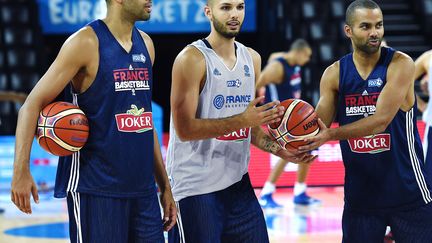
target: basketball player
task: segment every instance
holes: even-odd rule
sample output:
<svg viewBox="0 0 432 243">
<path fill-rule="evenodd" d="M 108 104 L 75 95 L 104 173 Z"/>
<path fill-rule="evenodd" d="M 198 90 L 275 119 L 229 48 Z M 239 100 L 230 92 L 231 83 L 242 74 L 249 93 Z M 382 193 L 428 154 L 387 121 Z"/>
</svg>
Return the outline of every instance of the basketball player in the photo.
<svg viewBox="0 0 432 243">
<path fill-rule="evenodd" d="M 152 76 L 152 65 L 155 57 L 153 43 L 148 35 L 134 27 L 136 21 L 149 19 L 152 7 L 152 1 L 144 0 L 107 0 L 108 13 L 105 19 L 92 22 L 72 35 L 64 44 L 54 62 L 32 91 L 20 111 L 16 133 L 16 147 L 11 199 L 22 212 L 31 213 L 30 192 L 37 204 L 39 200 L 37 189 L 29 169 L 29 156 L 39 111 L 56 97 L 65 87 L 72 101 L 82 109 L 89 120 L 90 134 L 86 145 L 78 152 L 68 157 L 62 157 L 58 166 L 55 190 L 55 197 L 67 197 L 69 216 L 71 242 L 164 242 L 163 229 L 168 230 L 176 223 L 176 209 L 163 163 L 158 140 L 151 120 Z M 160 211 L 155 184 L 155 177 L 161 193 L 160 198 L 164 213 L 163 221 Z M 129 119 L 128 123 L 121 119 Z"/>
<path fill-rule="evenodd" d="M 419 109 L 423 114 L 423 120 L 426 124 L 426 128 L 424 136 L 424 150 L 426 163 L 432 163 L 432 146 L 428 146 L 432 141 L 432 102 L 427 102 L 423 100 L 417 95 L 419 105 Z M 427 93 L 432 94 L 432 82 L 431 78 L 432 68 L 432 50 L 429 50 L 421 55 L 415 62 L 415 80 L 419 79 L 422 75 L 426 77 L 422 80 L 422 86 L 425 81 L 427 84 Z"/>
<path fill-rule="evenodd" d="M 312 150 L 329 140 L 340 140 L 341 149 L 345 168 L 345 206 L 342 220 L 343 242 L 382 242 L 387 224 L 391 227 L 393 236 L 396 242 L 432 242 L 432 230 L 431 163 L 425 163 L 423 156 L 421 143 L 416 124 L 416 105 L 414 89 L 414 63 L 410 57 L 403 53 L 387 47 L 381 47 L 380 43 L 384 34 L 383 17 L 381 10 L 377 4 L 370 0 L 356 0 L 349 5 L 346 12 L 345 34 L 351 39 L 353 53 L 347 55 L 327 68 L 322 77 L 320 87 L 320 98 L 316 111 L 320 119 L 321 132 L 315 137 L 306 139 L 310 144 L 300 148 L 300 151 Z M 339 122 L 340 127 L 328 129 L 334 118 Z"/>
<path fill-rule="evenodd" d="M 266 86 L 266 98 L 272 101 L 277 100 L 283 100 L 293 98 L 299 99 L 301 95 L 301 67 L 309 62 L 312 51 L 308 43 L 302 39 L 297 39 L 292 44 L 288 52 L 278 52 L 271 54 L 268 63 L 261 73 L 257 83 L 257 91 Z M 277 208 L 282 206 L 274 201 L 272 195 L 276 189 L 275 183 L 283 171 L 288 161 L 279 159 L 276 165 L 271 172 L 261 192 L 261 197 L 259 201 L 262 207 L 267 208 Z M 309 197 L 306 193 L 307 185 L 305 183 L 310 164 L 299 164 L 297 172 L 297 180 L 294 187 L 294 203 L 300 205 L 310 205 L 321 201 Z"/>
<path fill-rule="evenodd" d="M 304 154 L 296 156 L 281 148 L 261 130 L 259 126 L 280 120 L 279 116 L 283 115 L 283 108 L 272 108 L 278 101 L 255 107 L 264 97 L 254 99 L 256 78 L 259 76 L 261 59 L 257 52 L 235 41 L 244 19 L 245 7 L 245 0 L 208 0 L 204 10 L 211 24 L 211 32 L 206 38 L 194 42 L 181 51 L 174 63 L 172 75 L 171 111 L 170 138 L 167 156 L 167 170 L 171 180 L 173 193 L 178 209 L 178 224 L 169 234 L 169 242 L 233 242 L 264 243 L 269 241 L 263 214 L 251 184 L 247 171 L 250 154 L 250 142 L 262 149 L 294 162 L 310 161 L 315 157 Z"/>
</svg>

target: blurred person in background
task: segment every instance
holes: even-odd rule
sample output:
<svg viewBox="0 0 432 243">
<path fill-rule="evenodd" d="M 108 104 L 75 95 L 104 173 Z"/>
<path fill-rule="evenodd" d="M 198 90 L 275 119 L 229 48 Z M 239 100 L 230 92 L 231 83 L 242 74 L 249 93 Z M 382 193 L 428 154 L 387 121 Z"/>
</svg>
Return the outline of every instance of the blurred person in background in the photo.
<svg viewBox="0 0 432 243">
<path fill-rule="evenodd" d="M 308 63 L 312 54 L 312 49 L 306 40 L 302 39 L 297 39 L 291 44 L 289 52 L 276 52 L 271 54 L 269 58 L 268 63 L 263 70 L 257 82 L 256 87 L 260 96 L 265 94 L 266 102 L 278 100 L 282 101 L 288 99 L 301 99 L 301 67 Z M 283 171 L 289 161 L 279 158 L 278 162 L 272 170 L 261 192 L 259 202 L 263 208 L 278 208 L 283 206 L 274 201 L 273 194 L 276 190 L 276 183 Z M 307 187 L 306 182 L 307 175 L 309 170 L 310 164 L 298 164 L 297 176 L 294 188 L 294 194 L 293 203 L 299 205 L 308 205 L 320 203 L 321 201 L 310 197 L 306 192 Z"/>
</svg>

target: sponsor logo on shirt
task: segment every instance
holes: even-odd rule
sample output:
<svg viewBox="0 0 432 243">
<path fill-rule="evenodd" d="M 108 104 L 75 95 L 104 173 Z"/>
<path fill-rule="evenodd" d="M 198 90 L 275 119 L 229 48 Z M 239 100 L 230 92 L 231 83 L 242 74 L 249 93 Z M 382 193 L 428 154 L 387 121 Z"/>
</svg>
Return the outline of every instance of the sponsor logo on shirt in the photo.
<svg viewBox="0 0 432 243">
<path fill-rule="evenodd" d="M 146 58 L 144 54 L 140 53 L 142 54 L 133 54 L 132 57 L 132 61 L 135 62 L 140 62 L 144 63 L 146 62 Z"/>
<path fill-rule="evenodd" d="M 239 88 L 242 84 L 242 82 L 238 79 L 234 79 L 236 80 L 228 80 L 227 83 L 227 87 L 235 87 Z"/>
<path fill-rule="evenodd" d="M 129 68 L 113 70 L 113 75 L 115 90 L 116 92 L 123 91 L 132 91 L 132 94 L 135 95 L 135 92 L 139 90 L 150 90 L 149 79 L 150 81 L 150 76 L 148 68 L 134 68 L 130 64 Z"/>
<path fill-rule="evenodd" d="M 381 87 L 383 83 L 382 79 L 380 78 L 376 78 L 378 79 L 372 79 L 368 80 L 368 87 Z"/>
<path fill-rule="evenodd" d="M 355 94 L 347 95 L 345 96 L 346 116 L 362 116 L 366 117 L 375 113 L 376 109 L 376 104 L 380 93 L 369 93 L 365 90 L 362 94 Z"/>
<path fill-rule="evenodd" d="M 244 140 L 249 138 L 250 130 L 250 128 L 245 128 L 241 129 L 225 135 L 217 137 L 216 139 L 218 140 L 225 141 L 244 141 Z"/>
<path fill-rule="evenodd" d="M 152 117 L 152 112 L 145 112 L 144 108 L 139 109 L 136 105 L 132 104 L 130 109 L 125 112 L 127 113 L 116 114 L 115 117 L 118 130 L 122 132 L 129 132 L 142 133 L 147 131 L 152 130 L 153 126 Z"/>
<path fill-rule="evenodd" d="M 352 152 L 357 153 L 367 153 L 372 154 L 379 153 L 390 150 L 391 144 L 390 145 L 391 139 L 391 138 L 390 134 L 385 133 L 387 134 L 380 134 L 368 136 L 361 138 L 352 139 L 348 139 L 348 142 Z"/>
<path fill-rule="evenodd" d="M 213 105 L 218 109 L 222 109 L 223 107 L 228 108 L 247 107 L 249 103 L 250 103 L 252 99 L 252 95 L 231 95 L 225 96 L 221 95 L 217 95 L 213 100 Z"/>
</svg>

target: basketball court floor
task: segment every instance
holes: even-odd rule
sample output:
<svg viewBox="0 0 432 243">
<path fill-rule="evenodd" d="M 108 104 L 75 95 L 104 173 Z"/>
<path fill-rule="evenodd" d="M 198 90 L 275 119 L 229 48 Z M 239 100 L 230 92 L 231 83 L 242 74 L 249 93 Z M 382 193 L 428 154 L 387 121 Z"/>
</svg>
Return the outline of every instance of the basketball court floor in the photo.
<svg viewBox="0 0 432 243">
<path fill-rule="evenodd" d="M 280 189 L 274 197 L 276 201 L 283 204 L 285 208 L 264 210 L 271 243 L 334 243 L 341 242 L 341 220 L 343 204 L 343 187 L 318 187 L 316 188 L 309 188 L 308 193 L 312 196 L 322 200 L 322 204 L 308 207 L 298 206 L 294 206 L 292 202 L 292 189 Z M 0 208 L 6 209 L 5 213 L 0 215 L 0 243 L 64 243 L 68 242 L 68 220 L 65 200 L 52 199 L 52 193 L 40 194 L 41 200 L 39 205 L 33 204 L 33 215 L 26 215 L 17 210 L 11 202 L 9 194 L 0 194 Z M 260 190 L 256 190 L 257 196 Z"/>
</svg>

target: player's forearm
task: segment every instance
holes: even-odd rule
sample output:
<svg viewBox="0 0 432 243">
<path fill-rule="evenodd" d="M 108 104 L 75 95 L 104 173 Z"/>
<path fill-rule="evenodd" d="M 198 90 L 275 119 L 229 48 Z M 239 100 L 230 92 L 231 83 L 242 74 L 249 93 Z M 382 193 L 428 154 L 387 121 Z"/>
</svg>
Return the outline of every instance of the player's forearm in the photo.
<svg viewBox="0 0 432 243">
<path fill-rule="evenodd" d="M 247 126 L 241 114 L 240 114 L 225 118 L 213 119 L 194 119 L 182 121 L 177 122 L 176 130 L 177 134 L 182 141 L 198 140 L 214 138 L 221 136 L 226 135 L 230 133 L 247 127 Z"/>
<path fill-rule="evenodd" d="M 14 166 L 17 169 L 29 169 L 29 160 L 31 148 L 35 132 L 39 108 L 35 107 L 30 107 L 31 105 L 26 104 L 21 107 L 19 112 L 16 133 L 15 151 Z"/>
<path fill-rule="evenodd" d="M 154 163 L 154 174 L 156 182 L 159 188 L 162 193 L 166 191 L 171 190 L 168 177 L 166 173 L 166 171 L 162 162 L 163 161 L 155 158 Z"/>
<path fill-rule="evenodd" d="M 328 140 L 345 140 L 351 138 L 357 138 L 377 134 L 383 132 L 387 127 L 389 123 L 388 119 L 373 115 L 368 117 L 346 125 L 336 128 L 328 130 L 330 139 Z"/>
<path fill-rule="evenodd" d="M 263 131 L 261 127 L 253 127 L 251 133 L 251 143 L 257 147 L 262 150 L 276 155 L 277 153 L 281 148 L 278 144 L 274 141 Z"/>
<path fill-rule="evenodd" d="M 167 190 L 170 190 L 170 186 L 169 182 L 163 162 L 162 154 L 161 153 L 160 146 L 155 128 L 153 131 L 154 135 L 154 174 L 156 182 L 158 186 L 162 193 L 163 192 Z"/>
</svg>

